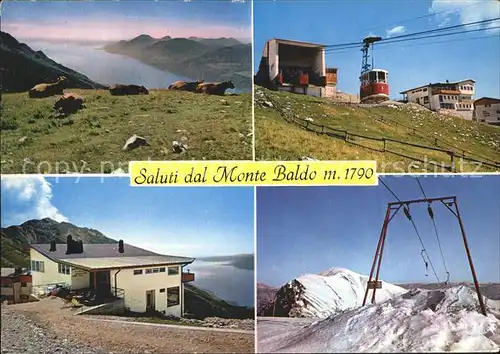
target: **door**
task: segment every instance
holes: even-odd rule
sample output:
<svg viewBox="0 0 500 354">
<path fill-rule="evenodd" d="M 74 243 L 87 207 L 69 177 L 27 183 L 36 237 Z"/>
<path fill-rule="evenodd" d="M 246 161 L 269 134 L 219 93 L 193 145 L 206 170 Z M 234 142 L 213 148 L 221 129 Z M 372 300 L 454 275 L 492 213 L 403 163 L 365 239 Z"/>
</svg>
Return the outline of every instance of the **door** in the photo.
<svg viewBox="0 0 500 354">
<path fill-rule="evenodd" d="M 155 290 L 150 290 L 146 291 L 146 310 L 147 312 L 156 310 L 155 309 Z"/>
</svg>

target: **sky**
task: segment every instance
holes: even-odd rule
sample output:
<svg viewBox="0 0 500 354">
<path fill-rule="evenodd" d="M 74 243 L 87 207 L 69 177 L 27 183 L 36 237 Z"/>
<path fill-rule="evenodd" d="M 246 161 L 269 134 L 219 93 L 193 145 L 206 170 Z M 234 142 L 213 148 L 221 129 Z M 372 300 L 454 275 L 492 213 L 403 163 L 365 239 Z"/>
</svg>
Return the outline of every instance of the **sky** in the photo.
<svg viewBox="0 0 500 354">
<path fill-rule="evenodd" d="M 250 2 L 232 1 L 204 1 L 200 0 L 184 1 L 122 1 L 106 1 L 5 1 L 1 2 L 2 29 L 19 39 L 34 38 L 38 39 L 91 40 L 115 40 L 130 39 L 142 34 L 148 34 L 155 38 L 167 36 L 176 37 L 186 37 L 195 36 L 207 38 L 230 37 L 251 40 L 251 6 Z"/>
<path fill-rule="evenodd" d="M 254 1 L 254 69 L 257 70 L 265 43 L 269 39 L 278 38 L 326 44 L 338 44 L 359 42 L 368 35 L 376 35 L 384 38 L 500 17 L 500 1 L 496 0 L 428 0 L 372 1 L 350 0 L 320 1 L 296 1 L 276 0 L 276 1 Z M 499 28 L 473 33 L 376 46 L 374 50 L 374 67 L 389 70 L 390 97 L 401 99 L 399 92 L 433 82 L 457 81 L 469 78 L 476 80 L 476 97 L 500 97 L 500 51 Z M 359 78 L 362 57 L 361 48 L 326 53 L 326 66 L 338 68 L 338 90 L 356 95 L 359 90 Z M 500 21 L 495 21 L 493 26 L 500 26 Z M 469 26 L 467 30 L 475 29 Z"/>
<path fill-rule="evenodd" d="M 194 187 L 190 188 L 176 187 L 169 188 L 159 187 L 129 187 L 129 178 L 112 177 L 108 178 L 96 178 L 90 177 L 81 179 L 76 177 L 48 178 L 41 176 L 1 176 L 1 227 L 20 224 L 28 220 L 49 217 L 57 221 L 67 221 L 77 226 L 96 229 L 113 239 L 122 239 L 126 243 L 163 254 L 193 257 L 254 253 L 254 189 L 250 187 Z"/>
<path fill-rule="evenodd" d="M 293 279 L 307 273 L 317 274 L 333 267 L 346 268 L 364 275 L 369 274 L 388 203 L 396 200 L 380 183 L 378 187 L 277 187 L 257 188 L 257 281 L 273 286 L 280 286 Z M 456 196 L 464 225 L 477 276 L 480 282 L 500 282 L 500 179 L 500 175 L 475 175 L 429 176 L 419 178 L 427 197 Z M 383 255 L 380 278 L 391 283 L 436 282 L 430 266 L 427 277 L 424 262 L 421 257 L 421 245 L 411 224 L 401 211 L 390 222 Z M 450 274 L 450 281 L 472 281 L 471 275 L 457 219 L 443 204 L 433 204 L 436 224 L 447 268 Z M 447 280 L 432 222 L 428 216 L 425 204 L 409 206 L 413 219 L 440 280 Z M 401 201 L 422 198 L 422 192 L 413 176 L 383 176 L 383 180 Z"/>
</svg>

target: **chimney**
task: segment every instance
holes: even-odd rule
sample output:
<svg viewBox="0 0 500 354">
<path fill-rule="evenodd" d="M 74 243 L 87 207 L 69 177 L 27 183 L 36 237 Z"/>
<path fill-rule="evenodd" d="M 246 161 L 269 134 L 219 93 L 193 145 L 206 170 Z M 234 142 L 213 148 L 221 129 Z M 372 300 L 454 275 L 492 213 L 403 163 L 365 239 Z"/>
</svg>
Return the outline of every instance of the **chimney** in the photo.
<svg viewBox="0 0 500 354">
<path fill-rule="evenodd" d="M 70 254 L 73 253 L 74 248 L 73 244 L 73 240 L 71 235 L 68 235 L 67 238 L 67 247 L 66 254 Z"/>
<path fill-rule="evenodd" d="M 56 241 L 54 240 L 53 239 L 50 243 L 50 250 L 48 251 L 52 252 L 55 252 L 56 250 Z"/>
<path fill-rule="evenodd" d="M 123 240 L 119 240 L 118 247 L 118 252 L 120 253 L 124 253 L 124 244 Z"/>
</svg>

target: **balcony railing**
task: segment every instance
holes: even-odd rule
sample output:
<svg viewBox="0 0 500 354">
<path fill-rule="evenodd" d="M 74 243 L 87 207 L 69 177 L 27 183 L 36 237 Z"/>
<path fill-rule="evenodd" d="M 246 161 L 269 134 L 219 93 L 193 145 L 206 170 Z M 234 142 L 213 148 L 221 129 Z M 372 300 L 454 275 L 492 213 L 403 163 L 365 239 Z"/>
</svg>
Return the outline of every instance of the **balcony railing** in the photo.
<svg viewBox="0 0 500 354">
<path fill-rule="evenodd" d="M 193 282 L 195 280 L 195 276 L 194 273 L 189 273 L 191 272 L 185 273 L 183 271 L 182 276 L 182 282 Z"/>
</svg>

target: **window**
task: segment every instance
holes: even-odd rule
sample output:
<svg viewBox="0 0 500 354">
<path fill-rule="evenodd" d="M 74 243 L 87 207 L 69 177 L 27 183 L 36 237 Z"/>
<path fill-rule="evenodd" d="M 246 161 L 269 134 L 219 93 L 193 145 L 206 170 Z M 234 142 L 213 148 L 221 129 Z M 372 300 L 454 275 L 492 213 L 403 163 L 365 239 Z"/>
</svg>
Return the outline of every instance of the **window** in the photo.
<svg viewBox="0 0 500 354">
<path fill-rule="evenodd" d="M 147 274 L 151 274 L 152 273 L 152 269 L 146 269 L 145 272 Z"/>
<path fill-rule="evenodd" d="M 69 266 L 65 264 L 58 264 L 58 272 L 61 274 L 65 274 L 69 275 L 70 273 L 70 266 Z"/>
<path fill-rule="evenodd" d="M 159 272 L 159 268 L 153 268 L 153 273 L 158 273 Z"/>
<path fill-rule="evenodd" d="M 179 267 L 177 266 L 171 266 L 173 267 L 168 267 L 168 275 L 178 275 L 179 273 Z"/>
<path fill-rule="evenodd" d="M 178 287 L 175 287 L 167 288 L 167 307 L 169 307 L 176 306 L 180 304 L 180 287 L 176 286 Z"/>
<path fill-rule="evenodd" d="M 31 270 L 34 271 L 40 272 L 44 272 L 44 263 L 45 262 L 41 261 L 32 260 L 31 263 Z"/>
<path fill-rule="evenodd" d="M 427 92 L 427 88 L 425 88 L 424 87 L 423 92 Z"/>
<path fill-rule="evenodd" d="M 143 274 L 143 270 L 141 269 L 137 270 L 134 270 L 134 274 L 133 272 L 134 275 L 139 275 Z"/>
<path fill-rule="evenodd" d="M 162 267 L 160 268 L 159 269 L 160 272 L 165 272 L 166 270 L 166 268 L 164 267 Z"/>
<path fill-rule="evenodd" d="M 165 288 L 161 288 L 159 291 L 160 293 L 164 293 L 165 292 Z"/>
<path fill-rule="evenodd" d="M 439 102 L 443 102 L 443 96 L 441 95 L 439 95 Z"/>
<path fill-rule="evenodd" d="M 424 104 L 428 104 L 429 103 L 429 99 L 428 96 L 424 96 L 423 100 Z"/>
<path fill-rule="evenodd" d="M 440 108 L 443 109 L 445 108 L 445 104 L 444 103 L 440 103 Z"/>
<path fill-rule="evenodd" d="M 485 107 L 491 107 L 491 104 L 485 104 Z"/>
<path fill-rule="evenodd" d="M 27 287 L 27 282 L 21 282 L 21 287 Z"/>
</svg>

